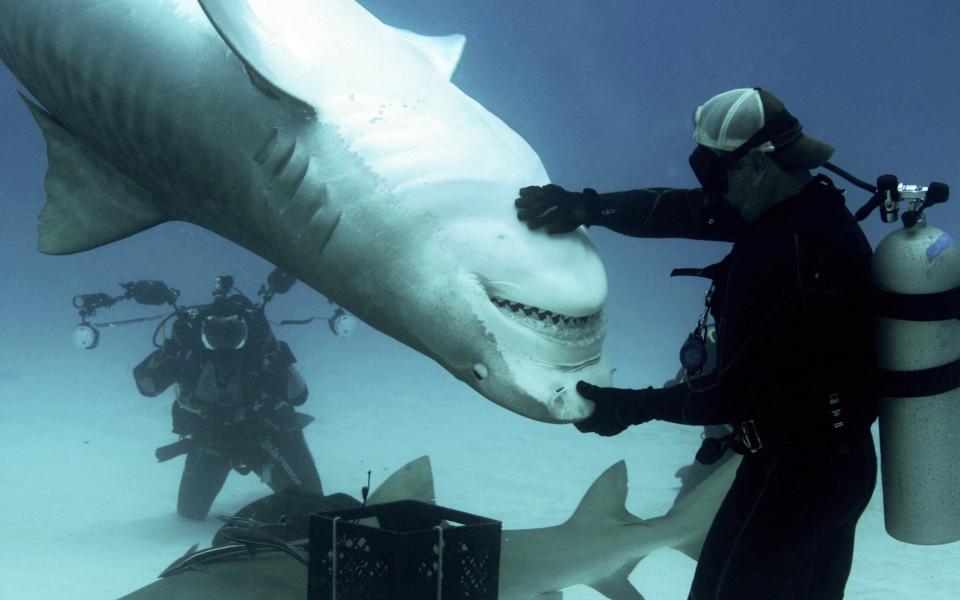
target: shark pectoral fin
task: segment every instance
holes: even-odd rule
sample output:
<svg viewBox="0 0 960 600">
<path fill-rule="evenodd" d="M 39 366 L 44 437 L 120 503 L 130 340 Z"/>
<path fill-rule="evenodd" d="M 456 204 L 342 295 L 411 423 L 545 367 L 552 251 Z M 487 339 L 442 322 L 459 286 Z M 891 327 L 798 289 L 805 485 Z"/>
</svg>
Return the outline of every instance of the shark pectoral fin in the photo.
<svg viewBox="0 0 960 600">
<path fill-rule="evenodd" d="M 681 541 L 673 547 L 695 560 L 699 559 L 700 552 L 717 513 L 735 478 L 740 462 L 740 456 L 735 455 L 710 467 L 706 476 L 700 475 L 695 482 L 688 486 L 686 481 L 680 493 L 664 520 L 670 523 L 669 528 L 676 532 Z"/>
<path fill-rule="evenodd" d="M 641 559 L 627 563 L 608 577 L 597 582 L 589 583 L 588 586 L 594 589 L 601 594 L 612 600 L 643 600 L 643 597 L 627 579 Z"/>
<path fill-rule="evenodd" d="M 444 36 L 425 36 L 401 29 L 394 29 L 397 34 L 432 63 L 437 72 L 449 80 L 453 75 L 460 60 L 466 39 L 462 34 L 456 34 Z"/>
<path fill-rule="evenodd" d="M 305 99 L 309 97 L 308 78 L 301 73 L 298 79 L 290 70 L 298 66 L 284 46 L 276 41 L 286 38 L 303 39 L 303 20 L 309 21 L 309 15 L 294 15 L 297 11 L 288 10 L 283 15 L 298 19 L 296 23 L 290 23 L 282 20 L 278 23 L 264 24 L 248 0 L 200 0 L 200 5 L 213 26 L 230 49 L 243 64 L 254 86 L 270 98 L 281 100 L 305 115 L 310 116 L 316 113 L 316 108 Z M 277 31 L 277 27 L 289 27 L 291 32 Z M 264 39 L 266 33 L 276 34 L 270 39 Z"/>
<path fill-rule="evenodd" d="M 40 214 L 38 250 L 48 254 L 62 255 L 88 250 L 129 236 L 169 220 L 156 206 L 151 196 L 134 181 L 100 158 L 42 108 L 21 95 L 41 129 L 47 145 L 48 168 L 45 180 L 46 202 Z"/>
</svg>

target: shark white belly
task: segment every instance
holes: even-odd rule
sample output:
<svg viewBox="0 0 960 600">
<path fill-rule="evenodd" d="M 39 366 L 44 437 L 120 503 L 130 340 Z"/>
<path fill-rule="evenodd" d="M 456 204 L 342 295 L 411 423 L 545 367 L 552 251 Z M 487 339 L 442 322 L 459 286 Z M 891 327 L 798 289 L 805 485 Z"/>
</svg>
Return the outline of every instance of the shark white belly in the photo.
<svg viewBox="0 0 960 600">
<path fill-rule="evenodd" d="M 40 250 L 58 255 L 98 247 L 168 220 L 185 220 L 214 231 L 287 270 L 379 330 L 429 356 L 492 401 L 533 419 L 561 423 L 585 417 L 591 406 L 572 389 L 579 378 L 604 386 L 610 379 L 602 355 L 606 280 L 601 262 L 583 230 L 557 237 L 530 231 L 516 219 L 512 203 L 519 187 L 549 181 L 539 157 L 515 132 L 448 81 L 463 47 L 463 37 L 427 38 L 386 26 L 351 0 L 203 0 L 115 0 L 111 2 L 6 0 L 0 5 L 0 57 L 42 106 L 31 105 L 48 141 L 47 202 L 41 214 Z"/>
</svg>

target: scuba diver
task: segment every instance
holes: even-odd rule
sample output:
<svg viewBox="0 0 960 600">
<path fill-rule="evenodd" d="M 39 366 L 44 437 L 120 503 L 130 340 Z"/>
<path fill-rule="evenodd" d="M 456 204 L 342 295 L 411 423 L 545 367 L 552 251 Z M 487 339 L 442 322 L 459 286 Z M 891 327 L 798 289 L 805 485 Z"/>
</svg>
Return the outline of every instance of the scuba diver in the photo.
<svg viewBox="0 0 960 600">
<path fill-rule="evenodd" d="M 728 447 L 743 455 L 742 463 L 704 541 L 689 597 L 696 600 L 769 600 L 798 599 L 837 600 L 842 598 L 851 567 L 856 525 L 871 498 L 876 482 L 877 460 L 870 428 L 877 416 L 874 314 L 871 308 L 871 246 L 830 178 L 809 171 L 821 166 L 846 176 L 827 162 L 834 148 L 803 133 L 800 123 L 774 95 L 757 87 L 723 92 L 696 109 L 694 139 L 698 143 L 688 162 L 702 187 L 694 189 L 653 188 L 611 193 L 572 192 L 555 185 L 523 187 L 516 202 L 519 220 L 554 235 L 597 224 L 631 237 L 692 239 L 733 242 L 732 250 L 720 263 L 701 269 L 677 269 L 673 275 L 697 275 L 711 279 L 703 316 L 680 353 L 688 376 L 668 387 L 637 390 L 599 387 L 580 381 L 577 392 L 595 404 L 593 415 L 575 425 L 580 431 L 609 436 L 654 419 L 689 425 L 732 426 L 732 432 L 697 454 L 702 461 L 714 460 Z M 716 334 L 716 366 L 704 371 L 706 321 L 712 316 Z"/>
<path fill-rule="evenodd" d="M 188 519 L 204 520 L 231 470 L 246 475 L 253 470 L 275 492 L 292 489 L 311 494 L 322 494 L 321 480 L 301 430 L 314 419 L 295 410 L 307 400 L 308 389 L 294 366 L 296 360 L 287 343 L 275 339 L 263 307 L 280 284 L 282 294 L 295 280 L 279 271 L 272 272 L 263 303 L 258 306 L 233 288 L 233 277 L 219 276 L 212 304 L 176 310 L 170 334 L 159 347 L 134 368 L 133 373 L 139 392 L 153 398 L 175 384 L 175 399 L 172 406 L 173 430 L 181 439 L 156 451 L 160 462 L 186 453 L 177 502 L 177 512 Z M 145 281 L 125 285 L 134 299 L 143 304 L 173 303 L 176 296 L 163 282 Z"/>
</svg>

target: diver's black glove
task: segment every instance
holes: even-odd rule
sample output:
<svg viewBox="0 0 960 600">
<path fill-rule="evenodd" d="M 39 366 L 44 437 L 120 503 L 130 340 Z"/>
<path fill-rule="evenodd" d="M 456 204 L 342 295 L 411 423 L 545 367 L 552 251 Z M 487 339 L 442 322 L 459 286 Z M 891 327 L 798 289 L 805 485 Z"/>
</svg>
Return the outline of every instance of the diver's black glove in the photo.
<svg viewBox="0 0 960 600">
<path fill-rule="evenodd" d="M 655 403 L 650 401 L 655 391 L 652 387 L 640 390 L 604 387 L 595 386 L 584 381 L 578 381 L 577 392 L 585 398 L 595 403 L 596 407 L 591 416 L 575 424 L 577 429 L 585 433 L 593 432 L 603 436 L 613 436 L 619 434 L 630 426 L 645 423 L 655 418 Z"/>
<path fill-rule="evenodd" d="M 519 192 L 520 197 L 516 199 L 515 205 L 518 210 L 518 218 L 527 223 L 529 228 L 535 230 L 545 226 L 548 233 L 552 234 L 570 232 L 582 225 L 590 223 L 591 202 L 595 201 L 598 192 L 586 187 L 582 193 L 568 191 L 554 183 L 543 186 L 530 186 L 522 188 Z"/>
</svg>

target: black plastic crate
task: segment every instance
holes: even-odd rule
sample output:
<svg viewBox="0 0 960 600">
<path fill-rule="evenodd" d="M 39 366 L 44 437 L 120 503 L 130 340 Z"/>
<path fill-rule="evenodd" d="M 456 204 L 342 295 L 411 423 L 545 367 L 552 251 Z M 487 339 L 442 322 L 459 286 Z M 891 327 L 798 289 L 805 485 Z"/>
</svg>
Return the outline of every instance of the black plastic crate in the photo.
<svg viewBox="0 0 960 600">
<path fill-rule="evenodd" d="M 318 513 L 310 515 L 310 536 L 308 600 L 497 600 L 498 594 L 501 522 L 422 502 L 409 500 L 375 505 L 362 508 Z M 360 521 L 376 517 L 376 522 Z"/>
</svg>

